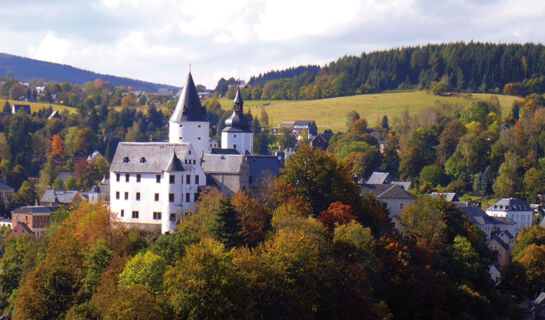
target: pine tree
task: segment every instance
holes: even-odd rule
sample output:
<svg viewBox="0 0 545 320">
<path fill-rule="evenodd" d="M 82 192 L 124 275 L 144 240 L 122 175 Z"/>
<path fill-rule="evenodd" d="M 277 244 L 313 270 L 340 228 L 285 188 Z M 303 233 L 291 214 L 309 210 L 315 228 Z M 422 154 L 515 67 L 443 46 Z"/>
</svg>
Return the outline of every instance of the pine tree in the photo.
<svg viewBox="0 0 545 320">
<path fill-rule="evenodd" d="M 238 213 L 229 200 L 222 200 L 218 208 L 215 213 L 215 216 L 209 228 L 212 237 L 222 243 L 228 248 L 235 247 L 239 242 L 239 236 L 241 229 L 239 217 Z"/>
</svg>

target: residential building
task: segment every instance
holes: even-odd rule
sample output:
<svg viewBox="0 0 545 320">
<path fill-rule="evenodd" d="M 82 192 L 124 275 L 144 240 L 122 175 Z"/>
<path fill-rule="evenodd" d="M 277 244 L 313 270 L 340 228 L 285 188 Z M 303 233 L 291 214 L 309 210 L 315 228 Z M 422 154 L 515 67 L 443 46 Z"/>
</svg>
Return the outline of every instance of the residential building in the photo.
<svg viewBox="0 0 545 320">
<path fill-rule="evenodd" d="M 32 236 L 34 235 L 32 231 L 28 226 L 26 223 L 16 223 L 15 227 L 12 230 L 9 234 L 9 236 L 20 237 L 18 236 L 28 235 Z"/>
<path fill-rule="evenodd" d="M 393 180 L 388 172 L 373 172 L 370 177 L 369 177 L 365 183 L 368 184 L 389 184 L 398 185 L 404 189 L 406 191 L 410 190 L 412 186 L 411 182 L 409 181 L 395 181 Z"/>
<path fill-rule="evenodd" d="M 511 250 L 508 244 L 505 243 L 502 239 L 498 237 L 495 237 L 490 240 L 489 245 L 490 250 L 496 254 L 497 256 L 497 261 L 500 267 L 501 268 L 509 264 L 510 260 L 510 256 Z"/>
<path fill-rule="evenodd" d="M 38 238 L 42 237 L 45 233 L 47 228 L 50 224 L 50 218 L 56 207 L 34 206 L 24 206 L 12 211 L 12 224 L 16 229 L 18 224 L 25 224 L 31 231 L 34 236 Z"/>
<path fill-rule="evenodd" d="M 47 189 L 44 193 L 40 200 L 40 204 L 44 206 L 53 207 L 57 207 L 61 205 L 69 205 L 76 201 L 80 201 L 85 198 L 83 194 L 76 190 L 67 190 L 65 191 L 61 190 L 57 190 Z"/>
<path fill-rule="evenodd" d="M 303 134 L 306 130 L 307 134 L 307 139 L 313 139 L 318 134 L 317 132 L 318 130 L 315 121 L 311 120 L 297 120 L 293 123 L 292 130 L 294 134 L 297 138 L 299 140 L 303 138 Z"/>
<path fill-rule="evenodd" d="M 0 182 L 0 200 L 3 204 L 5 208 L 7 208 L 9 204 L 11 196 L 14 194 L 14 188 L 2 182 Z"/>
<path fill-rule="evenodd" d="M 382 201 L 386 203 L 389 211 L 389 217 L 391 218 L 398 215 L 404 207 L 413 203 L 414 203 L 414 197 L 403 189 L 403 188 L 397 185 L 387 184 L 365 184 L 361 186 L 361 196 L 365 196 L 368 194 L 373 194 L 377 199 Z"/>
<path fill-rule="evenodd" d="M 529 205 L 525 201 L 515 198 L 503 198 L 491 206 L 486 209 L 486 213 L 490 216 L 504 218 L 509 218 L 514 221 L 516 225 L 513 236 L 514 234 L 515 238 L 520 232 L 523 228 L 532 227 L 533 212 Z"/>
<path fill-rule="evenodd" d="M 459 202 L 459 200 L 456 192 L 433 192 L 429 194 L 431 195 L 430 196 L 434 198 L 443 198 L 445 201 L 450 202 Z"/>
<path fill-rule="evenodd" d="M 505 217 L 494 217 L 487 214 L 478 206 L 459 206 L 460 210 L 465 213 L 465 214 L 473 224 L 479 227 L 484 231 L 487 236 L 487 241 L 491 241 L 492 238 L 501 233 L 503 238 L 505 235 L 502 233 L 508 233 L 512 238 L 516 231 L 516 223 L 509 218 Z M 512 239 L 511 241 L 504 239 L 504 240 L 511 245 L 513 243 Z"/>
</svg>

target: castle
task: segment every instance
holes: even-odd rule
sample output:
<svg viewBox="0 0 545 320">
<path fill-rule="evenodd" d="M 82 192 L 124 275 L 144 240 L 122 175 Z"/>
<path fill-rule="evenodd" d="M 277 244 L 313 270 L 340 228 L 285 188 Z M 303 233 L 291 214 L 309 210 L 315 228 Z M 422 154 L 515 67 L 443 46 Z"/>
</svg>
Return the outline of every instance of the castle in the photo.
<svg viewBox="0 0 545 320">
<path fill-rule="evenodd" d="M 243 100 L 239 89 L 234 100 L 234 109 L 232 114 L 225 122 L 225 128 L 221 133 L 221 149 L 214 148 L 209 135 L 210 125 L 206 117 L 206 110 L 201 104 L 191 73 L 189 73 L 186 84 L 169 121 L 169 142 L 121 142 L 118 146 L 110 168 L 110 208 L 116 215 L 116 220 L 128 226 L 152 230 L 159 230 L 163 233 L 172 232 L 185 214 L 193 209 L 198 199 L 199 192 L 207 186 L 213 186 L 228 194 L 232 194 L 240 190 L 249 190 L 268 176 L 279 176 L 281 162 L 274 156 L 253 156 L 253 135 L 248 117 L 243 112 Z"/>
</svg>

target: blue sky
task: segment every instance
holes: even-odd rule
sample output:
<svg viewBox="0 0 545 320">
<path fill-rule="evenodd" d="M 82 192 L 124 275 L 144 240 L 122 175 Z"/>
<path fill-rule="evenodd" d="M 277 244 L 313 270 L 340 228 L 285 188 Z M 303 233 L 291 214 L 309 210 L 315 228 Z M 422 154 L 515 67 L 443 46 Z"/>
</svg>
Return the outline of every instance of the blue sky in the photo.
<svg viewBox="0 0 545 320">
<path fill-rule="evenodd" d="M 42 1 L 20 0 L 3 0 L 0 9 L 0 52 L 67 64 L 93 71 L 175 85 L 182 85 L 191 62 L 194 80 L 213 88 L 219 78 L 233 76 L 248 80 L 250 76 L 271 70 L 306 64 L 324 64 L 344 55 L 359 55 L 363 51 L 372 51 L 412 45 L 455 41 L 524 42 L 545 42 L 545 0 L 269 0 L 54 0 Z"/>
</svg>

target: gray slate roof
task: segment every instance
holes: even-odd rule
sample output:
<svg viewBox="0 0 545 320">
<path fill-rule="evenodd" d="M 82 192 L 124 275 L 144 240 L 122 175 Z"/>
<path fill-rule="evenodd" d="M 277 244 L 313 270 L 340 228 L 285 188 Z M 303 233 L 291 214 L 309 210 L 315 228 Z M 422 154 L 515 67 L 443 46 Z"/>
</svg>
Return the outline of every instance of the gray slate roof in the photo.
<svg viewBox="0 0 545 320">
<path fill-rule="evenodd" d="M 414 199 L 414 197 L 408 193 L 401 187 L 397 185 L 387 184 L 361 184 L 361 190 L 360 195 L 364 196 L 370 193 L 374 195 L 379 199 Z"/>
<path fill-rule="evenodd" d="M 30 105 L 26 104 L 16 104 L 12 105 L 12 114 L 16 114 L 17 113 L 21 110 L 23 110 L 26 114 L 31 115 L 31 110 Z"/>
<path fill-rule="evenodd" d="M 49 213 L 49 214 L 53 213 L 56 208 L 52 207 L 38 206 L 26 206 L 15 209 L 12 213 L 13 214 L 44 214 Z"/>
<path fill-rule="evenodd" d="M 495 241 L 506 250 L 509 251 L 510 249 L 509 245 L 504 242 L 500 237 L 496 237 L 492 238 L 490 242 Z"/>
<path fill-rule="evenodd" d="M 188 74 L 187 82 L 183 89 L 183 91 L 173 112 L 171 118 L 170 116 L 170 121 L 178 121 L 176 122 L 185 121 L 206 121 L 206 110 L 202 106 L 194 83 L 192 77 L 191 73 Z"/>
<path fill-rule="evenodd" d="M 2 182 L 0 182 L 0 190 L 5 191 L 10 191 L 8 190 L 14 191 L 14 188 Z"/>
<path fill-rule="evenodd" d="M 212 148 L 210 153 L 213 154 L 241 154 L 237 151 L 239 150 L 228 148 L 229 149 L 216 148 Z"/>
<path fill-rule="evenodd" d="M 520 199 L 516 198 L 503 198 L 495 203 L 495 204 L 491 206 L 486 209 L 488 211 L 532 211 L 532 210 L 528 204 L 524 201 Z"/>
<path fill-rule="evenodd" d="M 203 158 L 202 165 L 203 170 L 207 174 L 212 173 L 235 174 L 240 174 L 242 165 L 245 163 L 245 156 L 240 154 L 236 155 L 230 154 L 226 155 L 220 154 L 205 154 Z"/>
<path fill-rule="evenodd" d="M 249 166 L 250 175 L 253 182 L 257 182 L 261 179 L 268 174 L 274 177 L 279 177 L 282 165 L 279 159 L 275 156 L 247 156 L 247 162 Z"/>
<path fill-rule="evenodd" d="M 190 148 L 190 143 L 184 143 L 148 142 L 121 142 L 118 146 L 110 167 L 110 171 L 122 173 L 161 173 L 165 171 L 183 171 L 183 166 L 180 161 L 173 160 L 174 152 L 177 159 L 184 159 Z"/>
<path fill-rule="evenodd" d="M 460 207 L 460 210 L 465 213 L 472 223 L 476 225 L 497 224 L 503 224 L 507 225 L 516 224 L 513 220 L 509 218 L 505 218 L 493 217 L 486 214 L 480 207 L 472 206 L 468 206 L 466 207 Z"/>
<path fill-rule="evenodd" d="M 373 172 L 366 182 L 368 184 L 384 184 L 389 182 L 389 173 L 387 172 Z"/>
<path fill-rule="evenodd" d="M 68 204 L 72 203 L 74 199 L 79 193 L 77 190 L 66 190 L 68 191 L 54 190 L 50 189 L 45 191 L 45 192 L 40 200 L 41 203 L 53 203 Z"/>
<path fill-rule="evenodd" d="M 391 184 L 399 185 L 401 187 L 406 191 L 410 189 L 412 185 L 410 181 L 392 181 Z"/>
<path fill-rule="evenodd" d="M 454 192 L 432 192 L 430 195 L 431 197 L 436 198 L 442 197 L 448 202 L 454 202 L 459 201 L 456 193 Z"/>
</svg>

